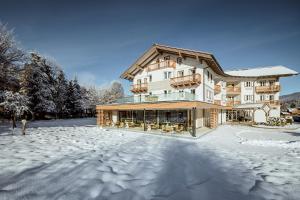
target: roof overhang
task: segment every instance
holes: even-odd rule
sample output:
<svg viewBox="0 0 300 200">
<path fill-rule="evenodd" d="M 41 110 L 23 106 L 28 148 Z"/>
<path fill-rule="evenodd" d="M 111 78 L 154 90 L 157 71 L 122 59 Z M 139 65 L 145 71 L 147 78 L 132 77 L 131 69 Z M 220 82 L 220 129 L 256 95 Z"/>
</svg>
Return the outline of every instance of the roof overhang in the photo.
<svg viewBox="0 0 300 200">
<path fill-rule="evenodd" d="M 200 51 L 196 51 L 187 49 L 173 47 L 157 44 L 155 44 L 150 48 L 135 61 L 121 76 L 121 78 L 127 79 L 129 80 L 133 80 L 133 78 L 139 71 L 143 69 L 152 61 L 159 55 L 166 53 L 173 54 L 184 58 L 188 57 L 193 58 L 199 61 L 200 62 L 205 61 L 211 68 L 215 73 L 224 77 L 229 76 L 231 75 L 229 75 L 224 73 L 223 69 L 221 67 L 214 56 L 210 53 Z"/>
<path fill-rule="evenodd" d="M 121 104 L 117 104 L 97 105 L 96 108 L 98 110 L 148 110 L 185 110 L 194 108 L 201 109 L 222 109 L 226 110 L 228 109 L 232 109 L 232 107 L 222 106 L 214 104 L 206 103 L 207 102 L 193 101 L 169 101 L 169 102 L 141 103 L 135 103 Z"/>
</svg>

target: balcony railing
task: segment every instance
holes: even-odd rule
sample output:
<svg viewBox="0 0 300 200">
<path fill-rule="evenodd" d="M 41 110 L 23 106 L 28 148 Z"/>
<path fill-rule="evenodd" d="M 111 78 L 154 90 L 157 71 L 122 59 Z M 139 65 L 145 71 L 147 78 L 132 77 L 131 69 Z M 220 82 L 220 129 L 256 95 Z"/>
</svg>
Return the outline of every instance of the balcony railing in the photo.
<svg viewBox="0 0 300 200">
<path fill-rule="evenodd" d="M 260 103 L 265 103 L 275 106 L 280 105 L 280 104 L 279 100 L 265 100 L 261 101 L 259 100 L 255 102 Z"/>
<path fill-rule="evenodd" d="M 191 86 L 198 85 L 201 83 L 201 75 L 199 74 L 193 74 L 191 75 L 183 76 L 171 78 L 170 81 L 170 85 L 177 88 L 178 87 L 187 87 Z"/>
<path fill-rule="evenodd" d="M 221 92 L 221 86 L 219 85 L 215 85 L 214 88 L 214 93 L 217 94 Z"/>
<path fill-rule="evenodd" d="M 280 85 L 271 85 L 269 86 L 257 86 L 255 87 L 256 93 L 266 93 L 275 92 L 279 92 L 280 90 Z"/>
<path fill-rule="evenodd" d="M 147 66 L 147 71 L 149 71 L 147 72 L 161 69 L 168 68 L 174 68 L 175 70 L 176 66 L 176 62 L 172 60 L 167 60 L 153 64 L 151 64 Z"/>
<path fill-rule="evenodd" d="M 137 96 L 139 95 L 134 96 L 124 97 L 116 100 L 114 103 L 136 103 L 151 102 L 170 101 L 194 101 L 195 99 L 195 94 L 190 93 L 186 92 L 180 92 L 178 93 L 161 94 L 153 95 Z"/>
<path fill-rule="evenodd" d="M 227 94 L 235 95 L 233 94 L 237 95 L 240 94 L 241 90 L 241 88 L 239 87 L 227 87 L 226 90 Z"/>
<path fill-rule="evenodd" d="M 214 100 L 214 104 L 219 105 L 221 105 L 221 100 Z"/>
<path fill-rule="evenodd" d="M 134 93 L 142 93 L 147 92 L 148 88 L 148 84 L 146 83 L 143 83 L 139 84 L 135 84 L 131 86 L 131 92 Z"/>
<path fill-rule="evenodd" d="M 232 106 L 241 104 L 241 102 L 240 101 L 236 101 L 230 100 L 226 102 L 226 106 Z"/>
</svg>

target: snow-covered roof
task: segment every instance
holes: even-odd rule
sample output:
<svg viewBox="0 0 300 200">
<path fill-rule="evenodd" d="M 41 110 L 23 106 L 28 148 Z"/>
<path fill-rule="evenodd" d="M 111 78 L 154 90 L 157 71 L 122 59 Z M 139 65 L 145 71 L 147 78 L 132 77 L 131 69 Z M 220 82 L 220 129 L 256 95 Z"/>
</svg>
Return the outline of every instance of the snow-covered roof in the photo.
<svg viewBox="0 0 300 200">
<path fill-rule="evenodd" d="M 299 73 L 295 71 L 284 66 L 269 66 L 267 67 L 251 68 L 247 69 L 233 70 L 229 71 L 225 71 L 225 73 L 230 75 L 233 76 L 252 77 L 271 76 L 285 76 L 296 75 Z"/>
</svg>

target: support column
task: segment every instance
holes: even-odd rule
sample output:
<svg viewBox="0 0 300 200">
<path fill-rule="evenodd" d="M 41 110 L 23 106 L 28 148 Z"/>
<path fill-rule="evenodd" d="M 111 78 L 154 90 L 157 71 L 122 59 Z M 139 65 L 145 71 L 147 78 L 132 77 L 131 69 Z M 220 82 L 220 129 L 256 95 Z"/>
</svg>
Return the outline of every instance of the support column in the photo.
<svg viewBox="0 0 300 200">
<path fill-rule="evenodd" d="M 197 110 L 194 106 L 192 109 L 192 121 L 193 119 L 192 124 L 192 136 L 195 137 L 196 137 L 196 122 L 197 114 Z"/>
<path fill-rule="evenodd" d="M 144 108 L 143 115 L 143 119 L 144 127 L 144 131 L 148 130 L 147 129 L 146 124 L 146 111 Z"/>
<path fill-rule="evenodd" d="M 97 119 L 98 117 L 97 123 L 98 121 L 98 125 L 103 126 L 104 124 L 104 111 L 103 110 L 99 110 L 98 112 Z"/>
<path fill-rule="evenodd" d="M 210 128 L 216 128 L 217 126 L 217 109 L 210 109 Z"/>
</svg>

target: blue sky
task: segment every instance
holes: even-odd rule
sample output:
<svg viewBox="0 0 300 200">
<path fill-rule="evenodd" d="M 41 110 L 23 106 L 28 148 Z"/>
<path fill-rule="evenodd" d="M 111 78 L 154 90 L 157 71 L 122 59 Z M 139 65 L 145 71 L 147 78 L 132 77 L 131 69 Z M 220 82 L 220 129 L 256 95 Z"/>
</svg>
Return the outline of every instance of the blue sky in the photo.
<svg viewBox="0 0 300 200">
<path fill-rule="evenodd" d="M 262 1 L 237 1 L 197 1 L 193 0 L 177 1 L 140 0 L 136 1 L 95 1 L 88 0 L 82 1 L 60 1 L 26 0 L 20 1 L 12 0 L 0 1 L 0 20 L 15 30 L 16 37 L 25 50 L 35 50 L 43 54 L 53 57 L 63 68 L 70 79 L 77 75 L 82 83 L 102 86 L 114 80 L 118 80 L 121 73 L 129 66 L 148 48 L 154 43 L 159 43 L 179 47 L 211 52 L 215 55 L 224 70 L 273 65 L 283 65 L 300 72 L 300 1 L 276 0 Z M 282 94 L 300 91 L 300 76 L 282 78 Z M 127 91 L 130 82 L 121 80 Z"/>
</svg>

